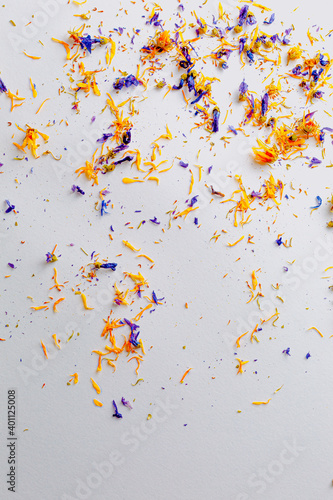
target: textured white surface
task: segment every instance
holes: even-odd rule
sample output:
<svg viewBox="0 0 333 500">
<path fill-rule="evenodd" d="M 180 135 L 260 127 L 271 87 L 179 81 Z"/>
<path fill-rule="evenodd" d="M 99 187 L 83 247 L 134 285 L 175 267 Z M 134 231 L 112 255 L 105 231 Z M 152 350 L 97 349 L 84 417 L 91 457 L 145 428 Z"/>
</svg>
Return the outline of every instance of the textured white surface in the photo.
<svg viewBox="0 0 333 500">
<path fill-rule="evenodd" d="M 122 2 L 119 14 L 117 2 L 97 0 L 79 7 L 59 2 L 13 1 L 1 7 L 0 36 L 2 50 L 0 76 L 10 90 L 28 98 L 22 106 L 9 113 L 9 100 L 1 94 L 1 228 L 1 276 L 12 274 L 2 281 L 1 310 L 1 383 L 0 497 L 21 500 L 110 499 L 277 500 L 325 500 L 332 497 L 332 340 L 332 297 L 324 269 L 333 265 L 333 246 L 325 223 L 331 219 L 327 199 L 331 194 L 332 169 L 324 167 L 333 160 L 328 138 L 327 159 L 319 168 L 309 169 L 303 160 L 296 160 L 288 171 L 283 163 L 274 170 L 254 164 L 248 151 L 255 143 L 256 129 L 249 138 L 238 135 L 225 150 L 219 138 L 227 133 L 227 125 L 237 126 L 243 111 L 238 102 L 211 146 L 203 131 L 190 133 L 194 120 L 177 91 L 162 99 L 165 92 L 154 89 L 152 78 L 146 95 L 140 87 L 114 96 L 117 103 L 131 95 L 149 96 L 137 106 L 141 113 L 134 118 L 133 142 L 147 157 L 152 140 L 164 132 L 167 123 L 175 139 L 165 144 L 161 159 L 178 157 L 190 162 L 195 178 L 193 195 L 199 194 L 199 229 L 193 223 L 193 215 L 168 229 L 168 210 L 185 209 L 191 175 L 175 161 L 173 169 L 160 176 L 161 183 L 124 185 L 120 179 L 136 175 L 127 164 L 100 179 L 100 189 L 108 187 L 114 208 L 103 218 L 94 208 L 99 189 L 81 177 L 77 182 L 74 172 L 92 157 L 96 140 L 111 122 L 109 110 L 100 114 L 117 73 L 109 70 L 97 77 L 102 96 L 81 98 L 80 115 L 71 110 L 72 96 L 58 93 L 61 84 L 68 90 L 64 49 L 51 41 L 51 36 L 65 41 L 67 31 L 81 21 L 72 15 L 96 8 L 104 13 L 92 13 L 90 34 L 95 35 L 102 19 L 104 34 L 119 26 L 142 29 L 131 51 L 123 53 L 119 50 L 111 66 L 135 74 L 139 48 L 155 30 L 145 24 L 143 3 Z M 152 271 L 144 260 L 141 271 L 158 297 L 165 297 L 167 303 L 139 321 L 147 354 L 138 374 L 145 380 L 132 388 L 136 378 L 133 365 L 120 357 L 115 374 L 106 368 L 96 377 L 102 388 L 103 409 L 94 407 L 90 376 L 95 378 L 96 358 L 90 351 L 103 348 L 100 333 L 111 306 L 113 282 L 123 271 L 138 272 L 137 257 L 121 244 L 124 238 L 156 260 Z M 284 199 L 279 212 L 258 206 L 249 225 L 237 229 L 226 215 L 230 205 L 212 202 L 204 182 L 229 195 L 238 187 L 230 176 L 241 174 L 246 188 L 257 190 L 270 171 L 284 182 L 289 199 Z M 99 273 L 99 284 L 82 286 L 94 311 L 84 311 L 80 297 L 67 290 L 57 313 L 30 310 L 29 294 L 39 306 L 47 297 L 54 268 L 43 257 L 57 242 L 60 258 L 56 264 L 61 282 L 80 283 L 79 268 L 90 261 L 79 248 L 119 263 L 117 273 Z M 297 1 L 264 2 L 276 12 L 276 22 L 266 30 L 280 32 L 294 24 L 293 42 L 307 43 L 307 27 L 320 24 L 326 36 L 333 7 L 325 1 L 302 1 L 296 13 Z M 18 476 L 15 496 L 6 490 L 6 392 L 12 386 L 18 390 Z M 236 54 L 212 91 L 223 115 L 243 78 L 260 93 L 262 80 L 270 71 L 268 67 L 261 75 L 248 65 L 242 72 Z M 22 135 L 13 124 L 23 127 L 27 123 L 50 135 L 47 148 L 64 159 L 58 163 L 49 156 L 15 162 L 14 140 L 20 143 Z M 274 312 L 277 306 L 281 315 L 275 327 L 266 324 L 257 344 L 246 341 L 235 351 L 235 338 Z M 246 282 L 257 268 L 264 295 L 260 312 L 255 303 L 246 305 L 249 295 Z M 209 22 L 219 3 L 209 0 L 201 10 L 198 2 L 183 2 L 187 20 L 193 8 Z M 132 412 L 122 407 L 123 420 L 112 419 L 111 401 L 123 397 L 134 403 Z M 162 0 L 162 18 L 173 27 L 178 2 Z M 65 339 L 72 331 L 81 332 L 59 351 L 52 345 L 52 333 Z M 279 233 L 294 240 L 290 250 L 274 244 Z M 249 361 L 244 375 L 237 375 L 235 356 Z M 141 220 L 158 217 L 159 227 L 148 222 L 138 230 L 123 226 L 128 221 L 135 229 Z M 158 77 L 175 84 L 179 76 L 170 77 L 170 62 Z M 84 198 L 71 194 L 71 185 L 76 182 L 86 191 Z M 6 198 L 14 204 L 19 214 L 4 214 Z M 91 55 L 92 70 L 105 52 L 103 47 Z M 323 198 L 323 207 L 309 215 L 317 194 Z M 332 127 L 332 118 L 318 111 L 318 122 Z M 327 38 L 325 43 L 310 50 L 312 54 L 324 47 L 332 53 L 332 39 Z M 79 372 L 79 384 L 68 387 L 69 374 Z M 40 346 L 41 338 L 47 346 L 51 358 L 45 362 Z M 32 100 L 29 78 L 37 85 L 38 97 Z M 251 401 L 273 398 L 267 406 L 253 406 Z M 178 383 L 188 366 L 193 368 L 183 386 Z M 236 241 L 243 233 L 246 238 L 237 246 L 229 249 L 226 243 Z M 215 244 L 209 238 L 223 229 L 227 231 Z M 196 163 L 203 165 L 205 173 L 199 184 Z M 102 471 L 100 463 L 114 461 L 114 468 Z M 118 47 L 130 38 L 114 34 Z M 118 316 L 132 317 L 139 311 L 137 304 L 131 314 L 126 310 Z M 280 303 L 271 285 L 280 282 Z M 41 56 L 41 60 L 29 60 L 21 51 Z M 293 103 L 299 110 L 305 98 L 300 94 Z M 306 154 L 319 157 L 320 151 L 312 146 Z M 115 230 L 113 243 L 107 237 L 111 223 Z M 234 2 L 222 2 L 227 11 L 233 12 Z M 315 326 L 324 333 L 324 338 L 307 328 Z M 326 110 L 333 112 L 327 91 Z M 256 245 L 245 243 L 250 232 Z M 37 116 L 38 105 L 50 97 Z M 7 262 L 15 263 L 16 269 L 10 271 Z M 281 354 L 289 346 L 291 357 Z M 208 63 L 203 71 L 214 73 Z M 210 178 L 206 168 L 214 165 Z"/>
</svg>

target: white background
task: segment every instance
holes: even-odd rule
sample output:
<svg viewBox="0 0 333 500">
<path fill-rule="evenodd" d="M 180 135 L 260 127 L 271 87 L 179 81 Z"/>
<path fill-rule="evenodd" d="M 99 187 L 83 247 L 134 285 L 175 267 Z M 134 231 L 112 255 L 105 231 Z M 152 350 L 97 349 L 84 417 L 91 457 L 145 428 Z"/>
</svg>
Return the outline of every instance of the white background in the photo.
<svg viewBox="0 0 333 500">
<path fill-rule="evenodd" d="M 96 139 L 112 120 L 108 110 L 100 114 L 119 69 L 135 74 L 141 48 L 155 29 L 144 24 L 148 14 L 141 3 L 121 2 L 98 1 L 81 6 L 52 3 L 54 9 L 45 14 L 45 2 L 13 0 L 1 8 L 1 37 L 0 76 L 11 91 L 27 98 L 23 105 L 10 113 L 10 101 L 1 94 L 1 231 L 1 276 L 12 275 L 2 280 L 1 305 L 1 384 L 0 497 L 26 500 L 105 499 L 200 499 L 233 500 L 328 499 L 332 497 L 333 338 L 331 286 L 333 273 L 324 269 L 333 265 L 333 244 L 328 244 L 332 169 L 326 167 L 333 159 L 327 135 L 327 158 L 318 168 L 309 169 L 305 160 L 296 160 L 288 171 L 284 162 L 271 169 L 254 164 L 249 152 L 259 131 L 248 128 L 249 138 L 232 136 L 226 149 L 219 137 L 227 134 L 227 125 L 238 126 L 243 108 L 237 101 L 237 89 L 243 77 L 260 96 L 263 78 L 271 72 L 269 64 L 261 74 L 248 64 L 241 72 L 237 54 L 231 56 L 228 70 L 219 74 L 221 81 L 213 84 L 213 94 L 224 116 L 231 101 L 234 111 L 218 134 L 207 141 L 204 131 L 189 132 L 195 121 L 178 92 L 170 93 L 164 100 L 151 77 L 146 94 L 141 87 L 113 95 L 117 104 L 132 94 L 149 98 L 135 105 L 141 112 L 134 118 L 133 143 L 148 158 L 152 142 L 169 127 L 175 139 L 164 143 L 162 159 L 174 160 L 175 155 L 190 163 L 195 177 L 193 195 L 199 194 L 199 208 L 195 213 L 202 226 L 195 227 L 192 214 L 185 220 L 177 219 L 168 230 L 168 210 L 185 209 L 191 175 L 175 161 L 173 169 L 161 175 L 161 182 L 124 185 L 120 179 L 136 175 L 127 163 L 101 179 L 98 188 L 82 177 L 77 181 L 74 171 L 92 158 Z M 141 271 L 158 297 L 165 297 L 165 304 L 141 319 L 141 334 L 147 353 L 138 375 L 145 380 L 136 385 L 135 365 L 120 357 L 115 375 L 109 366 L 96 375 L 96 356 L 90 352 L 105 346 L 99 335 L 111 307 L 110 290 L 123 271 L 139 271 L 136 255 L 122 245 L 124 238 L 156 260 L 153 270 L 143 258 Z M 83 23 L 72 15 L 96 8 L 104 13 L 92 13 L 89 32 L 94 37 L 101 20 L 103 35 L 120 26 L 126 28 L 123 35 L 112 34 L 119 50 L 110 68 L 96 77 L 103 96 L 81 97 L 80 115 L 71 110 L 72 96 L 58 93 L 60 86 L 69 87 L 64 49 L 50 37 L 66 40 L 68 30 Z M 271 172 L 284 182 L 286 195 L 279 212 L 258 206 L 248 226 L 233 228 L 233 217 L 225 218 L 231 205 L 212 202 L 205 182 L 229 196 L 238 186 L 229 175 L 242 175 L 246 190 L 258 189 Z M 332 6 L 323 0 L 299 3 L 285 0 L 265 3 L 276 11 L 276 22 L 266 32 L 280 32 L 294 24 L 293 45 L 300 41 L 313 57 L 318 49 L 333 53 L 331 37 L 311 48 L 306 37 L 307 27 L 320 26 L 323 37 L 331 28 Z M 17 390 L 17 493 L 7 492 L 6 399 L 9 388 Z M 21 153 L 11 144 L 24 138 L 14 125 L 31 125 L 51 136 L 46 147 L 63 158 L 58 163 L 49 156 L 21 161 L 12 160 Z M 31 310 L 29 306 L 43 304 L 52 285 L 53 266 L 45 263 L 45 254 L 57 244 L 59 282 L 70 281 L 58 313 Z M 91 261 L 79 248 L 118 263 L 118 273 L 99 273 L 100 281 L 91 285 L 80 278 L 79 268 Z M 236 351 L 235 338 L 256 324 L 258 315 L 266 319 L 277 307 L 281 315 L 275 326 L 266 323 L 255 344 L 245 339 Z M 246 282 L 255 268 L 265 296 L 261 313 L 255 303 L 246 304 L 249 297 Z M 190 21 L 192 8 L 210 23 L 219 3 L 210 0 L 200 9 L 198 2 L 184 2 L 184 17 Z M 99 188 L 108 187 L 114 208 L 103 218 L 94 208 Z M 171 29 L 177 21 L 177 1 L 161 2 L 161 17 Z M 166 58 L 167 66 L 156 77 L 174 85 L 180 79 L 174 65 Z M 112 418 L 112 400 L 120 401 L 122 395 L 132 403 L 133 409 L 119 408 L 124 419 Z M 103 408 L 94 407 L 90 377 L 95 377 L 102 389 Z M 79 281 L 95 311 L 84 311 L 80 297 L 70 291 Z M 83 61 L 93 70 L 106 54 L 103 46 Z M 297 91 L 288 96 L 300 116 L 305 108 L 305 97 Z M 111 474 L 99 481 L 103 461 L 110 463 L 111 455 L 120 457 Z M 50 336 L 55 333 L 65 339 L 74 329 L 75 337 L 58 352 Z M 274 243 L 279 233 L 294 240 L 292 248 L 279 247 Z M 137 302 L 130 311 L 117 308 L 116 317 L 132 317 L 140 310 Z M 148 222 L 138 230 L 126 227 L 156 216 L 161 223 L 158 227 Z M 131 49 L 122 53 L 120 45 L 130 46 L 133 26 L 142 30 Z M 237 375 L 235 356 L 248 361 L 243 375 Z M 197 42 L 204 55 L 215 48 L 215 41 Z M 333 110 L 327 89 L 324 103 L 309 109 Z M 332 119 L 321 111 L 316 117 L 320 124 L 332 127 Z M 70 193 L 72 184 L 77 182 L 86 192 L 84 197 Z M 15 205 L 18 213 L 5 214 L 5 198 Z M 237 11 L 232 2 L 222 3 L 233 20 Z M 44 362 L 39 340 L 46 344 L 51 358 Z M 79 384 L 67 386 L 70 373 L 79 373 Z M 321 208 L 309 215 L 318 195 L 324 200 Z M 38 98 L 32 99 L 29 78 L 37 85 Z M 321 152 L 312 145 L 305 155 L 320 157 Z M 244 234 L 246 238 L 233 249 L 226 246 Z M 183 385 L 178 381 L 189 366 L 193 368 Z M 204 165 L 204 176 L 200 184 L 196 164 Z M 227 231 L 215 244 L 210 238 L 223 229 Z M 251 401 L 272 399 L 268 405 L 254 406 Z M 27 58 L 21 51 L 41 56 L 40 61 Z M 37 116 L 35 112 L 45 98 L 51 98 Z M 246 244 L 248 233 L 253 234 L 255 245 Z M 108 236 L 111 223 L 115 230 L 113 243 Z M 321 329 L 324 339 L 311 329 L 311 325 Z M 209 62 L 202 71 L 214 74 Z M 289 346 L 291 357 L 281 353 Z M 271 287 L 280 282 L 279 293 Z M 265 16 L 252 9 L 261 21 Z M 207 168 L 214 165 L 210 179 Z"/>
</svg>

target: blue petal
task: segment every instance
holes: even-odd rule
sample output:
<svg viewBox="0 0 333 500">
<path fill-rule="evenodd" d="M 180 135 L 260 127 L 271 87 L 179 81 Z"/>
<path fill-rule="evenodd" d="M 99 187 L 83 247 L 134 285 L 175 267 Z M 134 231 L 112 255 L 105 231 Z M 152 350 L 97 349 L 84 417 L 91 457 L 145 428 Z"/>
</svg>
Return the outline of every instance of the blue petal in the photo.
<svg viewBox="0 0 333 500">
<path fill-rule="evenodd" d="M 272 13 L 272 14 L 269 20 L 268 21 L 266 20 L 265 19 L 264 24 L 272 24 L 274 22 L 275 18 L 275 13 Z"/>
</svg>

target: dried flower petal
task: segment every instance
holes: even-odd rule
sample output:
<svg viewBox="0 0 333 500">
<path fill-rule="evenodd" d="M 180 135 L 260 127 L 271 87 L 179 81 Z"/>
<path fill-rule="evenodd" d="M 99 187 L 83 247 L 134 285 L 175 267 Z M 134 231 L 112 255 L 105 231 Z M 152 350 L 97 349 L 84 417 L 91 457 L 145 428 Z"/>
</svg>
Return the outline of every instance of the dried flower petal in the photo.
<svg viewBox="0 0 333 500">
<path fill-rule="evenodd" d="M 114 400 L 113 399 L 113 404 L 115 411 L 115 413 L 111 416 L 118 418 L 118 419 L 123 418 L 122 415 L 123 414 L 120 414 L 117 408 L 117 406 Z"/>
</svg>

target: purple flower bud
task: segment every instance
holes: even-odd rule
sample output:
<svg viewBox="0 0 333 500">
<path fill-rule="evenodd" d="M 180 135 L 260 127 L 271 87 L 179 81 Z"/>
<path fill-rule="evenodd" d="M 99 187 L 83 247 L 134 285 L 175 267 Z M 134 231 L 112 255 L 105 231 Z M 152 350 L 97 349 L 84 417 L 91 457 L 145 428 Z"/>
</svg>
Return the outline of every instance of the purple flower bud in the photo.
<svg viewBox="0 0 333 500">
<path fill-rule="evenodd" d="M 243 6 L 240 10 L 238 21 L 238 25 L 242 27 L 246 19 L 248 14 L 249 6 L 247 5 L 245 6 Z"/>
<path fill-rule="evenodd" d="M 117 266 L 117 263 L 104 263 L 100 265 L 100 268 L 107 269 L 112 269 L 110 270 L 115 271 Z"/>
<path fill-rule="evenodd" d="M 323 162 L 315 157 L 313 157 L 310 162 L 309 166 L 311 169 L 313 165 L 318 165 L 322 163 Z"/>
<path fill-rule="evenodd" d="M 266 115 L 268 109 L 268 105 L 269 97 L 268 93 L 265 93 L 262 99 L 261 104 L 261 115 L 264 116 Z"/>
<path fill-rule="evenodd" d="M 242 81 L 239 87 L 239 92 L 241 95 L 245 95 L 248 89 L 248 86 L 244 79 L 243 82 Z"/>
<path fill-rule="evenodd" d="M 241 37 L 239 40 L 239 54 L 241 54 L 242 53 L 246 42 L 246 38 L 245 37 Z"/>
<path fill-rule="evenodd" d="M 96 143 L 102 143 L 106 142 L 109 138 L 113 136 L 113 134 L 111 133 L 104 133 L 102 137 L 96 141 L 98 142 Z"/>
<path fill-rule="evenodd" d="M 73 185 L 71 189 L 73 193 L 74 191 L 75 193 L 75 191 L 81 194 L 82 195 L 86 194 L 85 193 L 78 185 Z"/>
<path fill-rule="evenodd" d="M 80 45 L 82 49 L 86 48 L 90 54 L 91 52 L 92 44 L 92 40 L 90 35 L 86 35 L 83 37 L 79 37 L 80 43 Z"/>
<path fill-rule="evenodd" d="M 135 87 L 142 83 L 133 75 L 128 75 L 127 77 L 119 78 L 113 83 L 113 88 L 116 90 L 121 90 L 125 85 L 125 88 L 128 88 L 133 85 Z"/>
<path fill-rule="evenodd" d="M 124 399 L 126 398 L 122 397 L 121 401 L 124 406 L 130 409 L 133 409 L 129 402 Z"/>
<path fill-rule="evenodd" d="M 192 198 L 189 204 L 188 205 L 189 207 L 193 207 L 196 202 L 197 204 L 197 200 L 199 195 L 197 195 L 193 197 Z"/>
<path fill-rule="evenodd" d="M 115 413 L 111 416 L 118 418 L 123 418 L 122 415 L 123 414 L 120 414 L 117 408 L 117 406 L 114 400 L 113 401 L 113 407 L 114 405 Z"/>
<path fill-rule="evenodd" d="M 5 213 L 9 213 L 16 208 L 15 207 L 15 206 L 10 204 L 9 200 L 5 200 L 8 206 L 8 207 L 5 211 Z"/>
<path fill-rule="evenodd" d="M 215 107 L 213 110 L 213 115 L 212 132 L 214 132 L 215 133 L 219 131 L 219 125 L 220 111 L 218 107 Z"/>
<path fill-rule="evenodd" d="M 133 323 L 125 318 L 124 319 L 125 323 L 129 326 L 130 326 L 131 331 L 130 338 L 130 342 L 134 347 L 138 347 L 140 345 L 138 341 L 137 340 L 140 333 L 139 329 L 139 325 L 137 325 Z"/>
</svg>

